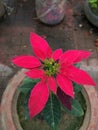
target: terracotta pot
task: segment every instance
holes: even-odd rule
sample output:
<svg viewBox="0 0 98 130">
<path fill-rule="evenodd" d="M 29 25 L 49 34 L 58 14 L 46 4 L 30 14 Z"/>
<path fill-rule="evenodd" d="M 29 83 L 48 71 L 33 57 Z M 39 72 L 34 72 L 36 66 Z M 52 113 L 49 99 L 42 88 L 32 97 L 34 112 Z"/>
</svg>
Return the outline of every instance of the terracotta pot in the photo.
<svg viewBox="0 0 98 130">
<path fill-rule="evenodd" d="M 84 7 L 85 13 L 88 19 L 91 23 L 97 27 L 98 27 L 98 15 L 97 15 L 92 11 L 88 2 L 88 0 L 85 1 L 85 6 Z M 97 8 L 97 10 L 98 10 L 98 9 Z"/>
<path fill-rule="evenodd" d="M 1 106 L 0 121 L 1 119 L 2 130 L 23 130 L 19 122 L 16 108 L 16 105 L 19 94 L 19 92 L 17 88 L 22 81 L 25 77 L 24 72 L 27 71 L 23 69 L 23 70 L 20 71 L 12 78 L 7 86 L 7 87 L 4 93 L 2 99 Z M 82 92 L 86 100 L 87 105 L 87 109 L 84 120 L 83 124 L 79 130 L 97 130 L 96 127 L 97 129 L 98 121 L 98 101 L 97 92 L 93 86 L 84 86 L 83 88 L 83 92 Z"/>
<path fill-rule="evenodd" d="M 66 0 L 36 0 L 35 3 L 36 7 L 36 11 L 37 17 L 40 21 L 46 24 L 53 25 L 60 23 L 63 19 L 65 15 L 65 6 Z"/>
</svg>

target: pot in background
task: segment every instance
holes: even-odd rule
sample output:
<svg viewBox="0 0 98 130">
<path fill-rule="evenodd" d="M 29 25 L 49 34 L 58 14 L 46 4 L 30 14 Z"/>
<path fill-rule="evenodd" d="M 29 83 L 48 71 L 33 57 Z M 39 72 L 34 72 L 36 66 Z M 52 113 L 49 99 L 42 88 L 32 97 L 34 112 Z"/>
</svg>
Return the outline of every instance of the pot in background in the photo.
<svg viewBox="0 0 98 130">
<path fill-rule="evenodd" d="M 5 8 L 5 7 L 3 3 L 4 2 L 0 2 L 0 18 L 1 20 L 4 16 L 6 11 Z"/>
<path fill-rule="evenodd" d="M 98 27 L 98 15 L 94 13 L 90 6 L 88 2 L 88 0 L 86 0 L 85 3 L 84 8 L 85 14 L 88 19 L 94 26 Z M 98 6 L 97 9 L 98 11 Z"/>
<path fill-rule="evenodd" d="M 65 6 L 66 0 L 36 0 L 35 2 L 36 12 L 37 18 L 42 22 L 49 25 L 54 25 L 59 23 L 64 19 L 65 13 Z"/>
</svg>

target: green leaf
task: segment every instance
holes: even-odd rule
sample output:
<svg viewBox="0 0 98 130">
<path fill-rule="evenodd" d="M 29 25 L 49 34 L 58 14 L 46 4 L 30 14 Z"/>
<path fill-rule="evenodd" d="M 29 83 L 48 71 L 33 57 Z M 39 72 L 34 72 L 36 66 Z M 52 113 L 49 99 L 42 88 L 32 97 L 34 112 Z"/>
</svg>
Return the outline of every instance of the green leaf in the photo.
<svg viewBox="0 0 98 130">
<path fill-rule="evenodd" d="M 51 94 L 49 99 L 42 113 L 45 120 L 51 128 L 53 130 L 57 130 L 60 120 L 61 116 L 61 108 L 60 103 L 57 98 L 56 95 L 52 94 Z"/>
<path fill-rule="evenodd" d="M 36 80 L 28 78 L 25 78 L 22 83 L 19 87 L 19 90 L 24 93 L 28 93 L 36 84 L 39 80 L 39 79 Z"/>
<path fill-rule="evenodd" d="M 30 118 L 29 112 L 28 105 L 29 93 L 25 93 L 27 94 L 24 94 L 25 100 L 24 101 L 24 105 L 23 103 L 25 110 L 24 108 L 25 112 L 24 110 L 25 116 L 25 120 L 31 119 Z"/>
<path fill-rule="evenodd" d="M 78 63 L 74 65 L 78 68 L 80 68 L 80 65 L 82 64 Z"/>
<path fill-rule="evenodd" d="M 39 80 L 39 79 L 36 80 L 28 78 L 27 76 L 23 81 L 19 87 L 20 93 L 21 91 L 24 95 L 24 104 L 23 105 L 25 109 L 24 114 L 25 112 L 25 120 L 30 119 L 28 107 L 28 101 L 31 89 L 34 87 Z"/>
<path fill-rule="evenodd" d="M 81 90 L 82 92 L 82 86 L 78 84 L 74 83 L 73 84 L 75 94 L 76 93 L 80 92 Z"/>
<path fill-rule="evenodd" d="M 75 99 L 73 99 L 72 102 L 72 110 L 71 111 L 66 108 L 65 109 L 66 112 L 72 115 L 79 117 L 84 115 L 84 112 L 79 102 Z"/>
<path fill-rule="evenodd" d="M 22 93 L 22 91 L 19 95 L 17 104 L 17 108 L 18 114 L 21 113 L 19 114 L 24 116 L 22 117 L 26 120 L 30 120 L 29 112 L 28 107 L 28 105 L 29 93 Z M 20 110 L 21 108 L 21 112 Z"/>
</svg>

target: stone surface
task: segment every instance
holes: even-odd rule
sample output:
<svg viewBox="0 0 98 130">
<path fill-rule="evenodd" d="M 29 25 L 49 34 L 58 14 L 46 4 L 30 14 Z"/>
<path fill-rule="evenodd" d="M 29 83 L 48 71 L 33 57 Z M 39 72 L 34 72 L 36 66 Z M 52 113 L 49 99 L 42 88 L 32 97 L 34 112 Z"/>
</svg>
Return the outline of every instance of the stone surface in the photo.
<svg viewBox="0 0 98 130">
<path fill-rule="evenodd" d="M 1 64 L 0 65 L 0 74 L 1 80 L 13 73 L 12 68 L 9 67 L 5 65 Z"/>
</svg>

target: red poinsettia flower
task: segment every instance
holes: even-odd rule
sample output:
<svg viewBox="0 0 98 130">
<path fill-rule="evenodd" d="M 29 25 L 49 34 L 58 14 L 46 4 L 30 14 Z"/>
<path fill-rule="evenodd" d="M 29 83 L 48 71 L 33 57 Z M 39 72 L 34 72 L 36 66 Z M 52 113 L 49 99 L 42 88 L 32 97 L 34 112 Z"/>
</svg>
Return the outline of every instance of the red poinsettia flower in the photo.
<svg viewBox="0 0 98 130">
<path fill-rule="evenodd" d="M 27 71 L 26 74 L 27 76 L 34 79 L 39 78 L 40 80 L 35 86 L 32 90 L 30 96 L 28 105 L 30 113 L 30 117 L 33 117 L 42 111 L 46 104 L 48 100 L 50 92 L 51 90 L 55 95 L 58 87 L 66 94 L 71 97 L 74 98 L 74 92 L 72 82 L 73 81 L 79 84 L 84 84 L 91 85 L 95 86 L 95 82 L 93 80 L 85 71 L 81 70 L 74 66 L 77 62 L 79 62 L 84 59 L 88 58 L 90 56 L 91 52 L 86 51 L 82 50 L 69 50 L 63 53 L 62 49 L 58 49 L 53 52 L 52 50 L 45 39 L 36 34 L 31 32 L 30 39 L 30 40 L 34 54 L 35 54 L 35 56 L 27 55 L 29 56 L 22 55 L 24 56 L 19 56 L 15 57 L 12 61 L 17 66 L 29 69 L 28 73 Z"/>
</svg>

